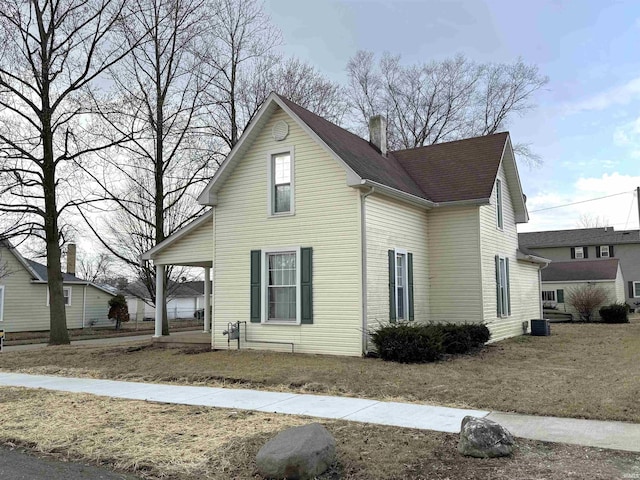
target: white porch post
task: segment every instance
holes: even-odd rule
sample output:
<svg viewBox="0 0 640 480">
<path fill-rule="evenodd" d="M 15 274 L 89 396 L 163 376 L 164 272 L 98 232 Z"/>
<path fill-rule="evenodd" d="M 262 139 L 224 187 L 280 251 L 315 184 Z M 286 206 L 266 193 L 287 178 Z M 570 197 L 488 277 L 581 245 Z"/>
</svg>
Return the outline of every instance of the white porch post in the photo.
<svg viewBox="0 0 640 480">
<path fill-rule="evenodd" d="M 156 265 L 156 286 L 155 319 L 155 332 L 154 337 L 162 337 L 162 319 L 165 299 L 163 294 L 164 286 L 165 269 L 165 265 Z"/>
<path fill-rule="evenodd" d="M 204 280 L 204 332 L 209 332 L 211 324 L 211 292 L 210 267 L 205 267 Z"/>
</svg>

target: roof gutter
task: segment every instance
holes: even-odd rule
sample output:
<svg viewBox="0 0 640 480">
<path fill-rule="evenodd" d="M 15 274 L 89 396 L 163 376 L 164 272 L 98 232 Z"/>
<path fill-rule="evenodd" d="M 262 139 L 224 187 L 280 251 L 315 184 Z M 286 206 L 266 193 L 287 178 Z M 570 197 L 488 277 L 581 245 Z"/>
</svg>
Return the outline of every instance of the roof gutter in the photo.
<svg viewBox="0 0 640 480">
<path fill-rule="evenodd" d="M 368 179 L 362 179 L 360 182 L 360 186 L 365 186 L 373 188 L 375 187 L 376 192 L 387 195 L 387 196 L 410 203 L 417 206 L 429 208 L 433 208 L 437 206 L 437 204 L 428 200 L 402 191 L 379 183 Z"/>
<path fill-rule="evenodd" d="M 545 269 L 552 261 L 543 257 L 533 255 L 525 254 L 519 250 L 517 250 L 516 258 L 519 260 L 529 261 L 530 262 L 544 265 Z"/>
</svg>

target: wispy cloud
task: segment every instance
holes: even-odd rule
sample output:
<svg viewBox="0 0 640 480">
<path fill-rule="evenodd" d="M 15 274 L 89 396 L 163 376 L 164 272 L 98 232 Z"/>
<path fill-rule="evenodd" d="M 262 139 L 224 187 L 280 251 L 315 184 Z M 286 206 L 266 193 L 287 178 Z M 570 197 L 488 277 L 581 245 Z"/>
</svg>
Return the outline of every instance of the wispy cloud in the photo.
<svg viewBox="0 0 640 480">
<path fill-rule="evenodd" d="M 625 84 L 616 86 L 579 101 L 564 104 L 561 109 L 565 116 L 588 111 L 601 111 L 615 105 L 626 105 L 635 100 L 640 99 L 640 77 L 630 80 Z"/>
</svg>

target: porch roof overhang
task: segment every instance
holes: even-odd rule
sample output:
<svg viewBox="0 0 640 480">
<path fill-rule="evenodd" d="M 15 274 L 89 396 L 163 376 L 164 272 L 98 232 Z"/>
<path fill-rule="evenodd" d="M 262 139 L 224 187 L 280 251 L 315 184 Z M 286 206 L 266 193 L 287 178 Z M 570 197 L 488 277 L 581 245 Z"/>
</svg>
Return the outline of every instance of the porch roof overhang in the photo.
<svg viewBox="0 0 640 480">
<path fill-rule="evenodd" d="M 159 265 L 174 265 L 200 267 L 213 267 L 213 209 L 205 213 L 140 256 L 141 263 L 150 260 Z"/>
</svg>

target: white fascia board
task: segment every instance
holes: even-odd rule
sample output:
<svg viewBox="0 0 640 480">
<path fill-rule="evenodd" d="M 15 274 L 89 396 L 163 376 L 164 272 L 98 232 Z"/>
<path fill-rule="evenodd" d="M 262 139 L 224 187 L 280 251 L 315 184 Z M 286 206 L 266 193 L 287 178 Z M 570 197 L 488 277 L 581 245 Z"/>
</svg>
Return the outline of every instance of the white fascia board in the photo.
<svg viewBox="0 0 640 480">
<path fill-rule="evenodd" d="M 594 283 L 614 283 L 616 279 L 608 279 L 606 280 L 574 280 L 568 281 L 570 280 L 564 281 L 544 281 L 544 280 L 540 283 L 545 284 L 571 284 Z"/>
<path fill-rule="evenodd" d="M 40 281 L 43 281 L 43 279 L 29 264 L 26 260 L 12 244 L 6 239 L 3 243 L 6 248 L 19 262 L 27 271 L 30 275 Z"/>
<path fill-rule="evenodd" d="M 418 206 L 429 209 L 438 206 L 435 203 L 425 199 L 393 188 L 368 179 L 362 179 L 358 186 L 373 187 L 375 188 L 375 192 Z"/>
<path fill-rule="evenodd" d="M 526 261 L 533 263 L 548 265 L 551 263 L 551 260 L 538 256 L 525 254 L 518 250 L 516 254 L 516 256 L 517 260 Z"/>
<path fill-rule="evenodd" d="M 482 198 L 480 199 L 472 199 L 455 201 L 439 202 L 434 205 L 437 207 L 442 207 L 465 206 L 473 206 L 490 205 L 490 198 Z"/>
<path fill-rule="evenodd" d="M 203 224 L 207 221 L 213 218 L 213 208 L 202 215 L 155 246 L 140 256 L 140 261 L 150 260 L 161 251 Z"/>
<path fill-rule="evenodd" d="M 70 286 L 76 285 L 91 286 L 112 296 L 116 296 L 116 294 L 98 285 L 91 282 L 83 281 L 63 281 L 63 286 L 72 285 Z M 48 285 L 48 282 L 43 280 L 33 280 L 29 283 L 33 284 L 37 284 Z"/>
<path fill-rule="evenodd" d="M 512 190 L 512 185 L 515 181 L 518 195 L 514 201 L 513 194 L 512 197 L 512 201 L 519 206 L 521 210 L 520 212 L 516 211 L 516 223 L 527 223 L 530 219 L 524 198 L 524 195 L 516 161 L 510 137 L 509 133 L 503 151 L 501 160 L 501 164 L 503 163 L 505 156 L 505 152 L 509 149 L 511 163 L 516 179 L 510 178 L 510 193 Z M 507 174 L 506 169 L 504 174 Z"/>
<path fill-rule="evenodd" d="M 358 184 L 360 177 L 303 121 L 273 92 L 272 92 L 265 101 L 239 140 L 215 174 L 213 178 L 197 199 L 200 204 L 214 206 L 217 202 L 215 195 L 215 186 L 224 181 L 224 172 L 234 160 L 243 146 L 254 133 L 262 118 L 266 114 L 273 102 L 278 106 L 292 118 L 300 128 L 312 138 L 333 158 L 344 168 L 347 174 L 347 185 L 352 186 Z"/>
</svg>

